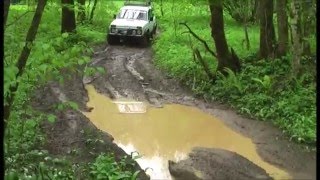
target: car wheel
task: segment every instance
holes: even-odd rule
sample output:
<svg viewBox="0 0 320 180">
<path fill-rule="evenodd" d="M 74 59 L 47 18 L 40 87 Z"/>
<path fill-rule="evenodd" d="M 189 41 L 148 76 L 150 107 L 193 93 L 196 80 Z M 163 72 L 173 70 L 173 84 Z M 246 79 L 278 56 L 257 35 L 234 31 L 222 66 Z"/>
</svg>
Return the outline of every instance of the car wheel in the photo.
<svg viewBox="0 0 320 180">
<path fill-rule="evenodd" d="M 157 25 L 156 25 L 153 30 L 152 34 L 155 35 L 156 35 Z"/>
<path fill-rule="evenodd" d="M 115 36 L 109 35 L 108 34 L 107 41 L 109 45 L 114 45 L 119 42 L 119 38 Z"/>
<path fill-rule="evenodd" d="M 144 46 L 148 46 L 150 42 L 150 37 L 148 32 L 146 33 L 145 34 L 142 39 L 142 45 Z"/>
</svg>

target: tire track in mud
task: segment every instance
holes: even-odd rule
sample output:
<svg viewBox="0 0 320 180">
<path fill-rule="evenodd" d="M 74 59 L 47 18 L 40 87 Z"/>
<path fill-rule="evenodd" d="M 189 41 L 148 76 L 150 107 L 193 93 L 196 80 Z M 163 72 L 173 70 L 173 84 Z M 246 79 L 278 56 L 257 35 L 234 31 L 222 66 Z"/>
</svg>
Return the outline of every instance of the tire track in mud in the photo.
<svg viewBox="0 0 320 180">
<path fill-rule="evenodd" d="M 157 90 L 157 88 L 152 87 L 151 82 L 145 78 L 145 73 L 143 76 L 140 72 L 136 67 L 136 62 L 140 61 L 144 63 L 149 63 L 151 56 L 150 57 L 151 49 L 149 48 L 143 49 L 139 48 L 123 47 L 112 47 L 108 46 L 105 50 L 100 53 L 96 53 L 97 57 L 94 58 L 92 62 L 89 66 L 102 66 L 106 68 L 107 74 L 99 77 L 85 77 L 83 80 L 84 85 L 92 82 L 99 92 L 107 92 L 110 97 L 114 99 L 125 98 L 141 101 L 145 101 L 149 102 L 152 106 L 157 107 L 162 107 L 163 100 L 170 100 L 171 103 L 177 101 L 175 95 L 171 93 Z M 162 86 L 161 82 L 155 84 Z M 149 71 L 149 73 L 154 73 L 154 70 Z"/>
</svg>

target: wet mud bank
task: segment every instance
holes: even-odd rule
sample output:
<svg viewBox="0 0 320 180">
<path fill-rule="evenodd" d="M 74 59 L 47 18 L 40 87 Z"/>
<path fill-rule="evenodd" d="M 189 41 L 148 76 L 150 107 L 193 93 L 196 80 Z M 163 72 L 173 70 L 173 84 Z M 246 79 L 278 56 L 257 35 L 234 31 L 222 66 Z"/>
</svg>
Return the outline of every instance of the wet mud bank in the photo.
<svg viewBox="0 0 320 180">
<path fill-rule="evenodd" d="M 42 128 L 47 137 L 45 147 L 49 152 L 51 154 L 58 157 L 66 157 L 73 164 L 83 165 L 87 167 L 88 163 L 93 163 L 96 157 L 102 153 L 109 153 L 115 156 L 116 161 L 119 161 L 123 158 L 128 155 L 124 150 L 114 143 L 114 138 L 108 133 L 97 129 L 87 117 L 82 114 L 82 112 L 88 112 L 92 110 L 85 105 L 88 100 L 88 96 L 83 84 L 83 75 L 81 74 L 73 74 L 70 79 L 66 78 L 64 84 L 60 84 L 56 82 L 51 82 L 44 87 L 38 89 L 34 98 L 31 103 L 36 110 L 49 114 L 53 114 L 57 117 L 55 123 L 43 122 Z M 80 109 L 76 110 L 69 108 L 58 111 L 56 105 L 67 101 L 72 101 L 77 103 Z M 133 171 L 140 171 L 138 178 L 142 180 L 150 179 L 136 162 L 132 170 Z M 76 179 L 87 179 L 88 177 L 87 171 L 83 171 L 83 169 L 78 169 L 76 173 Z"/>
</svg>

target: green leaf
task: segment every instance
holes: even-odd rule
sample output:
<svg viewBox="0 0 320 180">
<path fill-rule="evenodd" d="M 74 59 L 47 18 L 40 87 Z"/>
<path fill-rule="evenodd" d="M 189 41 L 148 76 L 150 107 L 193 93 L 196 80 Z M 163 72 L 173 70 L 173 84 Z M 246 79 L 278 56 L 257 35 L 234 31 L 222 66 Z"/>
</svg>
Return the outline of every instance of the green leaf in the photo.
<svg viewBox="0 0 320 180">
<path fill-rule="evenodd" d="M 32 120 L 27 120 L 26 123 L 27 126 L 34 127 L 38 124 L 37 123 L 35 120 L 31 119 Z"/>
<path fill-rule="evenodd" d="M 140 171 L 141 170 L 137 171 L 132 175 L 131 180 L 136 180 L 140 172 Z"/>
<path fill-rule="evenodd" d="M 102 67 L 98 67 L 96 68 L 99 73 L 104 74 L 106 72 L 104 68 Z"/>
<path fill-rule="evenodd" d="M 41 64 L 39 67 L 39 68 L 42 72 L 46 73 L 48 66 L 47 64 Z"/>
<path fill-rule="evenodd" d="M 49 114 L 47 118 L 47 119 L 50 123 L 54 123 L 56 120 L 56 116 L 52 114 Z"/>
<path fill-rule="evenodd" d="M 65 107 L 63 103 L 59 103 L 61 104 L 58 104 L 57 109 L 60 110 L 60 111 L 64 109 L 64 107 Z"/>
<path fill-rule="evenodd" d="M 68 103 L 71 108 L 75 110 L 78 110 L 79 108 L 77 103 L 70 101 Z"/>
<path fill-rule="evenodd" d="M 82 65 L 86 63 L 84 59 L 81 58 L 78 60 L 78 64 L 81 65 Z"/>
<path fill-rule="evenodd" d="M 62 37 L 65 38 L 66 38 L 70 35 L 67 33 L 62 33 Z"/>
<path fill-rule="evenodd" d="M 50 47 L 51 46 L 47 44 L 43 44 L 42 47 L 44 51 L 45 49 L 45 51 L 49 49 Z"/>
</svg>

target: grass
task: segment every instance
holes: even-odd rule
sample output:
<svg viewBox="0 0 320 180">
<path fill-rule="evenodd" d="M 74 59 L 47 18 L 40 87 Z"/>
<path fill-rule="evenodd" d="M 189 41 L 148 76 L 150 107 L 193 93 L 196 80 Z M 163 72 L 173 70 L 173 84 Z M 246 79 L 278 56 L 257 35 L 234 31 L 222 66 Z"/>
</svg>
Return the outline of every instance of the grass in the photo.
<svg viewBox="0 0 320 180">
<path fill-rule="evenodd" d="M 301 60 L 303 75 L 295 78 L 291 78 L 291 59 L 290 55 L 282 59 L 268 60 L 264 60 L 258 61 L 254 55 L 259 49 L 259 26 L 255 25 L 250 25 L 248 30 L 251 47 L 248 51 L 244 43 L 244 28 L 233 20 L 228 14 L 224 14 L 225 32 L 229 47 L 232 47 L 241 59 L 242 65 L 242 72 L 236 75 L 231 73 L 228 78 L 218 74 L 218 79 L 215 84 L 212 84 L 199 64 L 193 60 L 191 47 L 198 47 L 207 62 L 210 64 L 212 72 L 216 72 L 217 60 L 206 52 L 202 44 L 185 32 L 187 28 L 177 24 L 180 22 L 186 22 L 196 34 L 207 41 L 211 49 L 215 50 L 213 40 L 210 34 L 210 15 L 207 5 L 200 5 L 194 6 L 185 2 L 176 6 L 172 3 L 164 3 L 163 8 L 166 10 L 164 16 L 161 16 L 160 9 L 160 5 L 156 5 L 159 24 L 160 34 L 153 45 L 156 61 L 156 65 L 166 71 L 171 75 L 179 79 L 191 88 L 198 95 L 210 100 L 220 101 L 228 104 L 241 113 L 254 118 L 265 121 L 270 121 L 281 129 L 289 138 L 298 142 L 310 144 L 315 144 L 316 140 L 316 121 L 315 114 L 316 110 L 315 101 L 316 97 L 315 82 L 315 70 L 313 60 L 306 57 Z M 315 54 L 316 43 L 314 38 L 310 41 L 312 52 Z"/>
</svg>

